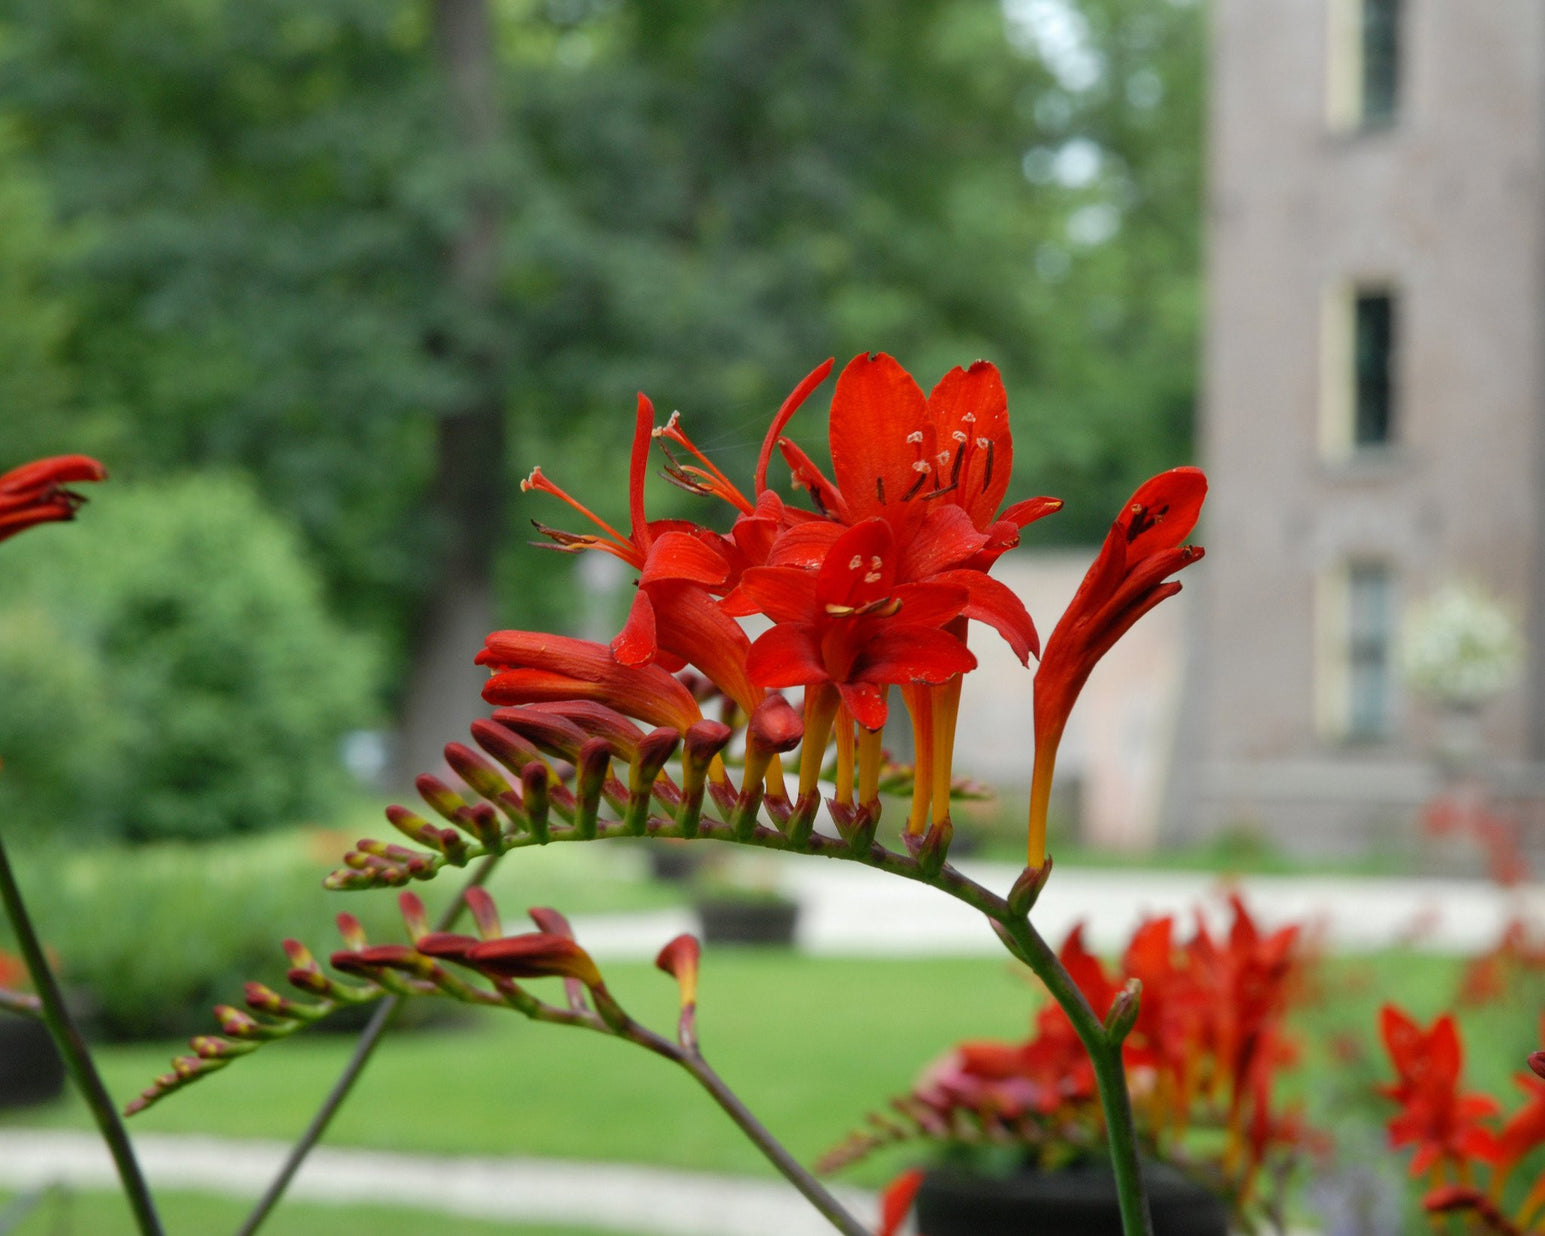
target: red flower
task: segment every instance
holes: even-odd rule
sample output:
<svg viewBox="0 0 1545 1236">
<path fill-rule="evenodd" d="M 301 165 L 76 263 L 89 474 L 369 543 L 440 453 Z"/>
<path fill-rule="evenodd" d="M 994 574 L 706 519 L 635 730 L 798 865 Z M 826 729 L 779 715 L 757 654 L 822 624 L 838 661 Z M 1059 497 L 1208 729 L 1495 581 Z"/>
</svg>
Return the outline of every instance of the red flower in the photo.
<svg viewBox="0 0 1545 1236">
<path fill-rule="evenodd" d="M 1418 1177 L 1444 1161 L 1462 1166 L 1470 1158 L 1489 1160 L 1496 1156 L 1495 1139 L 1479 1121 L 1496 1113 L 1499 1105 L 1487 1095 L 1461 1093 L 1459 1087 L 1463 1047 L 1452 1015 L 1443 1015 L 1425 1032 L 1401 1010 L 1387 1004 L 1381 1012 L 1381 1034 L 1397 1075 L 1396 1083 L 1379 1088 L 1401 1108 L 1387 1124 L 1392 1146 L 1414 1144 L 1417 1148 L 1410 1166 L 1410 1174 Z"/>
<path fill-rule="evenodd" d="M 876 1236 L 894 1236 L 899 1232 L 904 1221 L 924 1180 L 924 1172 L 918 1169 L 912 1169 L 903 1173 L 886 1186 L 881 1195 L 881 1217 Z"/>
<path fill-rule="evenodd" d="M 1099 554 L 1051 635 L 1034 681 L 1035 750 L 1029 825 L 1028 865 L 1037 867 L 1044 861 L 1046 817 L 1057 747 L 1072 707 L 1094 666 L 1146 611 L 1180 590 L 1181 585 L 1165 578 L 1202 557 L 1202 548 L 1181 545 L 1196 523 L 1206 492 L 1206 480 L 1200 469 L 1185 467 L 1162 473 L 1141 485 L 1113 525 Z"/>
<path fill-rule="evenodd" d="M 752 645 L 748 668 L 754 681 L 767 688 L 831 683 L 858 723 L 871 730 L 880 730 L 887 718 L 883 684 L 911 682 L 940 683 L 975 666 L 975 658 L 941 626 L 959 615 L 967 602 L 965 590 L 944 584 L 896 584 L 896 561 L 890 525 L 874 518 L 850 528 L 834 543 L 818 573 L 785 567 L 752 568 L 745 573 L 740 589 L 776 624 Z"/>
<path fill-rule="evenodd" d="M 748 712 L 762 696 L 745 675 L 744 665 L 748 642 L 740 627 L 719 608 L 710 592 L 729 587 L 731 542 L 687 521 L 648 521 L 645 516 L 644 485 L 653 433 L 654 406 L 641 392 L 638 397 L 629 479 L 630 530 L 626 537 L 535 470 L 522 484 L 523 491 L 533 489 L 556 496 L 592 521 L 600 532 L 580 535 L 535 525 L 565 553 L 597 548 L 618 558 L 639 571 L 638 588 L 623 629 L 612 642 L 611 651 L 621 664 L 644 667 L 658 660 L 671 671 L 693 663 Z"/>
<path fill-rule="evenodd" d="M 655 726 L 672 726 L 683 732 L 703 717 L 694 697 L 681 682 L 658 666 L 626 666 L 618 663 L 606 647 L 592 642 L 557 635 L 510 630 L 491 633 L 475 661 L 490 668 L 493 674 L 483 690 L 484 699 L 495 706 L 582 700 L 601 704 Z"/>
<path fill-rule="evenodd" d="M 4 540 L 38 523 L 69 520 L 85 499 L 64 487 L 67 483 L 104 480 L 107 475 L 105 468 L 94 459 L 81 455 L 67 455 L 41 459 L 21 466 L 0 476 L 0 540 Z"/>
</svg>

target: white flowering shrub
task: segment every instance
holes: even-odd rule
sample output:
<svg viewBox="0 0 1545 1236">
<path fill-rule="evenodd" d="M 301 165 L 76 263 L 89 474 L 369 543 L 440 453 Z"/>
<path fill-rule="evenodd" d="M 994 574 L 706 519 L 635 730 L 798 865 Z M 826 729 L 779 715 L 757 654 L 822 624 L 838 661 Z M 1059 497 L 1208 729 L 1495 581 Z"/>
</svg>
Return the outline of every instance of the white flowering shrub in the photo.
<svg viewBox="0 0 1545 1236">
<path fill-rule="evenodd" d="M 1448 585 L 1412 607 L 1402 627 L 1399 651 L 1400 668 L 1408 686 L 1440 704 L 1462 707 L 1475 707 L 1503 692 L 1516 681 L 1523 661 L 1523 644 L 1515 619 L 1499 600 L 1475 585 Z"/>
</svg>

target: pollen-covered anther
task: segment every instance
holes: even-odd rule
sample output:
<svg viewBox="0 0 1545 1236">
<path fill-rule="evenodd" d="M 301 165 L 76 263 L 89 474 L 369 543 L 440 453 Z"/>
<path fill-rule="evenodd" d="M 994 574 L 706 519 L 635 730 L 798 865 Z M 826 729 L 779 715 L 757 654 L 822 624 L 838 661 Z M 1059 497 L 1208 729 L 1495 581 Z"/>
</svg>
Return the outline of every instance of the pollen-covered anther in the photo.
<svg viewBox="0 0 1545 1236">
<path fill-rule="evenodd" d="M 912 470 L 922 474 L 926 474 L 932 472 L 932 466 L 926 460 L 917 460 L 912 465 Z M 948 455 L 941 456 L 941 461 L 948 461 Z"/>
<path fill-rule="evenodd" d="M 915 430 L 907 435 L 905 442 L 912 444 L 919 444 L 923 442 L 924 436 L 922 430 Z"/>
<path fill-rule="evenodd" d="M 954 442 L 965 444 L 968 440 L 968 436 L 963 430 L 957 430 L 952 432 L 951 437 Z M 978 445 L 982 445 L 985 440 L 979 438 L 977 441 Z"/>
<path fill-rule="evenodd" d="M 882 574 L 878 571 L 870 571 L 864 575 L 863 579 L 865 583 L 878 583 L 882 578 Z"/>
<path fill-rule="evenodd" d="M 850 561 L 848 565 L 850 570 L 857 570 L 861 569 L 863 562 L 861 555 L 855 554 Z"/>
</svg>

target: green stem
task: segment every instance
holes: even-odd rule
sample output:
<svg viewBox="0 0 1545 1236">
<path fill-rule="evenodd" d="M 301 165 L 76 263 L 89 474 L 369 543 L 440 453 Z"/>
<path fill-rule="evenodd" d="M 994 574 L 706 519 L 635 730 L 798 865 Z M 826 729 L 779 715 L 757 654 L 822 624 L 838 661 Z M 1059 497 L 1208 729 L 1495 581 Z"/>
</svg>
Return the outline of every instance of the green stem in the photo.
<svg viewBox="0 0 1545 1236">
<path fill-rule="evenodd" d="M 111 1154 L 139 1231 L 146 1236 L 161 1236 L 162 1229 L 154 1204 L 121 1118 L 98 1073 L 85 1042 L 66 1007 L 61 991 L 45 956 L 25 905 L 3 845 L 0 841 L 0 898 L 10 921 L 40 1004 L 42 1017 Z"/>
<path fill-rule="evenodd" d="M 1135 1128 L 1122 1056 L 1122 1042 L 1107 1032 L 1106 1028 L 1063 965 L 1026 917 L 1005 916 L 996 920 L 1004 929 L 1011 952 L 1029 965 L 1064 1010 L 1089 1055 L 1095 1074 L 1104 1114 L 1124 1233 L 1128 1236 L 1152 1236 L 1153 1231 L 1142 1180 Z"/>
<path fill-rule="evenodd" d="M 708 1063 L 697 1047 L 673 1043 L 629 1018 L 625 1027 L 617 1033 L 622 1037 L 680 1065 L 703 1087 L 772 1165 L 844 1236 L 871 1236 L 870 1230 L 857 1220 L 771 1133 Z"/>
<path fill-rule="evenodd" d="M 403 1000 L 403 996 L 391 995 L 382 1001 L 361 1033 L 351 1057 L 301 1136 L 292 1147 L 286 1161 L 238 1230 L 237 1236 L 252 1236 L 266 1220 L 281 1199 L 306 1158 L 324 1134 L 333 1117 L 348 1097 Z M 490 854 L 476 869 L 463 888 L 435 925 L 435 931 L 449 930 L 465 907 L 465 891 L 486 882 L 500 856 Z"/>
</svg>

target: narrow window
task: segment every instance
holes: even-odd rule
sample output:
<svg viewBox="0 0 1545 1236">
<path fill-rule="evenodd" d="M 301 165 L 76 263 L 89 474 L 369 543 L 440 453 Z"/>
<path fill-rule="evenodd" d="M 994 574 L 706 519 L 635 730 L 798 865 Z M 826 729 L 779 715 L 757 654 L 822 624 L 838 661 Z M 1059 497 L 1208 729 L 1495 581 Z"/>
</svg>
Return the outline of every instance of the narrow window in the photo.
<svg viewBox="0 0 1545 1236">
<path fill-rule="evenodd" d="M 1330 21 L 1327 66 L 1327 110 L 1330 123 L 1336 129 L 1348 131 L 1389 126 L 1397 120 L 1400 103 L 1400 65 L 1402 50 L 1402 0 L 1329 0 Z"/>
<path fill-rule="evenodd" d="M 1388 567 L 1381 563 L 1360 562 L 1349 565 L 1347 595 L 1347 697 L 1346 736 L 1351 739 L 1376 739 L 1389 735 L 1393 708 L 1393 677 L 1392 646 L 1395 627 L 1392 579 Z"/>
<path fill-rule="evenodd" d="M 1361 25 L 1361 123 L 1365 126 L 1387 125 L 1395 121 L 1398 103 L 1401 0 L 1362 0 Z"/>
<path fill-rule="evenodd" d="M 1392 440 L 1393 417 L 1394 329 L 1394 298 L 1387 292 L 1356 295 L 1354 306 L 1354 399 L 1352 438 L 1354 449 L 1387 444 Z"/>
<path fill-rule="evenodd" d="M 1318 642 L 1318 687 L 1320 732 L 1337 741 L 1375 741 L 1389 736 L 1393 727 L 1395 692 L 1393 649 L 1397 620 L 1393 573 L 1386 563 L 1356 559 L 1322 576 L 1319 593 Z"/>
<path fill-rule="evenodd" d="M 1397 355 L 1399 320 L 1398 296 L 1386 288 L 1337 285 L 1327 289 L 1323 310 L 1319 438 L 1322 455 L 1331 462 L 1343 462 L 1362 452 L 1373 453 L 1396 442 L 1399 430 L 1399 400 Z"/>
</svg>

